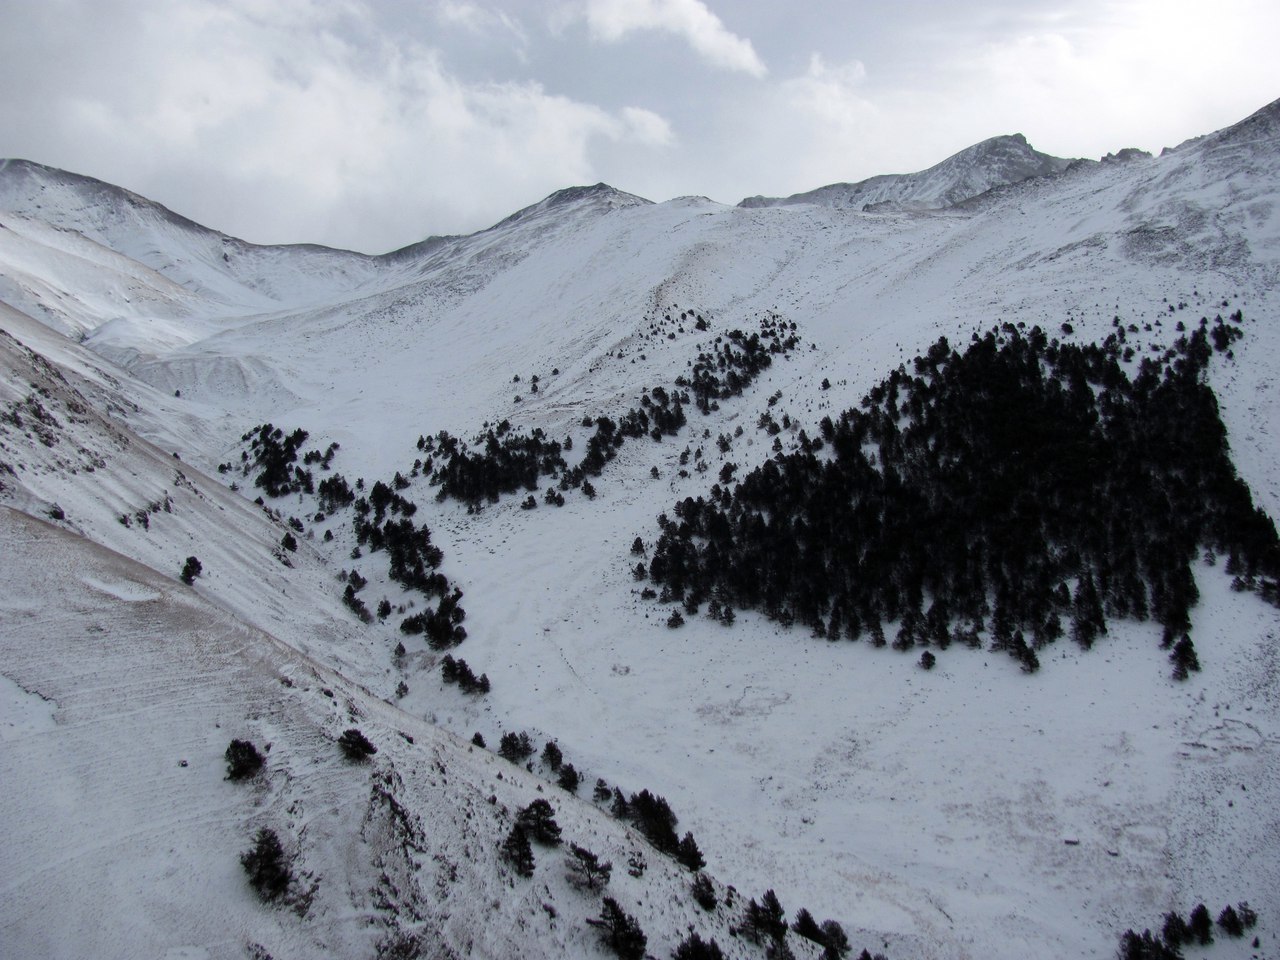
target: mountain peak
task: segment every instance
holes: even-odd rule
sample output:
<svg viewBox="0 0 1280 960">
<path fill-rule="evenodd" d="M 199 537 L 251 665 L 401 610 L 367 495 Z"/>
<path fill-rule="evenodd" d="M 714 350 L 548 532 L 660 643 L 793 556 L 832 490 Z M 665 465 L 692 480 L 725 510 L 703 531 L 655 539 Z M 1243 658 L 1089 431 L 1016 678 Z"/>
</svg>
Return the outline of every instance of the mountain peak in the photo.
<svg viewBox="0 0 1280 960">
<path fill-rule="evenodd" d="M 588 186 L 572 186 L 555 191 L 540 201 L 522 209 L 500 221 L 495 227 L 510 225 L 550 211 L 573 207 L 580 207 L 603 213 L 626 207 L 652 204 L 649 200 L 617 189 L 603 182 Z"/>
<path fill-rule="evenodd" d="M 993 188 L 1020 182 L 1032 177 L 1056 175 L 1064 171 L 1071 161 L 1035 151 L 1023 134 L 1015 133 L 989 138 L 964 149 L 928 169 L 916 173 L 881 175 L 855 183 L 839 183 L 783 198 L 752 197 L 742 201 L 738 206 L 757 207 L 810 203 L 856 210 L 923 210 L 948 208 Z"/>
</svg>

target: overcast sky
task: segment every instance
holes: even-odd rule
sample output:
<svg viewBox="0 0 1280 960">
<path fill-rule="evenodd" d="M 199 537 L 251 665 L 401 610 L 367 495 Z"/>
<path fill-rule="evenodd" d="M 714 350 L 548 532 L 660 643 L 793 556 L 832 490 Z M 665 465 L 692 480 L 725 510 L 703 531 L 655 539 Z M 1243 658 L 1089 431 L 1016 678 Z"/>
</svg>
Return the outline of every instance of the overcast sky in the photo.
<svg viewBox="0 0 1280 960">
<path fill-rule="evenodd" d="M 781 195 L 881 173 L 919 170 L 987 137 L 1022 131 L 1036 148 L 1055 155 L 1096 157 L 1129 145 L 1154 151 L 1237 121 L 1280 95 L 1280 4 L 1273 0 L 947 0 L 820 0 L 790 4 L 761 0 L 4 0 L 0 5 L 0 156 L 22 157 L 123 185 L 207 225 L 258 243 L 310 241 L 380 253 L 435 234 L 472 232 L 563 186 L 601 181 L 657 201 L 695 193 L 732 203 L 752 194 Z"/>
</svg>

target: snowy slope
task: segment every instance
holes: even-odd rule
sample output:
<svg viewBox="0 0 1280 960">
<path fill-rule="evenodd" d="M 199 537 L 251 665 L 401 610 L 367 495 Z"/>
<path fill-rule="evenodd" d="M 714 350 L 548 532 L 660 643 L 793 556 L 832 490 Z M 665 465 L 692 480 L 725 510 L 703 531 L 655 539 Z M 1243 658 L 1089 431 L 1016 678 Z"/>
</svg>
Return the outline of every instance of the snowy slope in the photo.
<svg viewBox="0 0 1280 960">
<path fill-rule="evenodd" d="M 1000 319 L 1101 340 L 1119 317 L 1142 352 L 1170 343 L 1177 322 L 1242 309 L 1247 337 L 1211 371 L 1238 468 L 1271 516 L 1280 513 L 1278 272 L 1280 261 L 1280 147 L 1275 103 L 1239 124 L 1156 157 L 1013 174 L 1026 143 L 998 137 L 925 172 L 901 202 L 948 209 L 859 212 L 866 201 L 730 208 L 697 198 L 649 204 L 601 185 L 560 192 L 475 236 L 427 242 L 381 259 L 299 248 L 265 248 L 248 273 L 222 259 L 199 227 L 108 208 L 62 184 L 56 222 L 42 222 L 27 193 L 0 221 L 21 226 L 0 248 L 0 275 L 11 290 L 6 405 L 38 396 L 64 426 L 74 403 L 100 414 L 80 439 L 45 448 L 36 433 L 5 432 L 5 502 L 39 517 L 57 500 L 73 533 L 171 577 L 193 551 L 210 572 L 194 589 L 236 622 L 269 632 L 296 655 L 389 702 L 403 680 L 402 709 L 462 738 L 523 728 L 553 739 L 588 777 L 666 795 L 720 879 L 753 896 L 773 886 L 786 906 L 840 919 L 862 944 L 897 956 L 1110 956 L 1121 929 L 1156 925 L 1163 911 L 1249 899 L 1270 931 L 1280 922 L 1277 801 L 1276 611 L 1230 590 L 1221 568 L 1202 567 L 1194 627 L 1205 670 L 1183 686 L 1171 682 L 1153 629 L 1122 624 L 1090 655 L 1060 648 L 1040 675 L 1023 677 L 1006 658 L 955 649 L 928 675 L 894 652 L 813 640 L 748 613 L 730 630 L 699 617 L 677 632 L 663 627 L 667 608 L 639 600 L 628 546 L 657 536 L 654 518 L 684 497 L 703 495 L 725 461 L 748 470 L 770 456 L 772 440 L 755 423 L 765 409 L 810 431 L 943 333 L 956 345 Z M 342 446 L 335 468 L 371 483 L 401 470 L 466 600 L 468 640 L 455 652 L 494 681 L 491 695 L 473 700 L 440 683 L 437 656 L 413 637 L 403 660 L 393 658 L 398 619 L 361 627 L 340 604 L 336 571 L 357 567 L 369 581 L 364 597 L 407 600 L 372 556 L 353 563 L 351 529 L 340 517 L 312 524 L 291 569 L 272 555 L 285 527 L 205 473 L 239 455 L 241 433 L 265 420 Z M 630 441 L 600 479 L 595 501 L 570 492 L 566 507 L 520 511 L 516 497 L 471 513 L 412 475 L 416 437 L 443 429 L 465 437 L 500 419 L 584 442 L 583 415 L 619 415 L 655 384 L 669 384 L 714 337 L 773 313 L 796 325 L 802 344 L 743 395 L 666 442 Z M 592 955 L 579 921 L 531 935 L 530 942 Z M 167 492 L 180 506 L 141 531 L 116 519 Z M 69 445 L 107 462 L 92 475 L 69 473 Z M 684 446 L 703 447 L 708 473 L 679 476 Z M 160 444 L 110 442 L 113 402 L 124 427 Z M 314 514 L 314 501 L 292 497 L 272 503 L 284 517 Z M 320 257 L 348 264 L 307 288 Z M 47 732 L 50 719 L 24 700 L 23 723 Z M 174 484 L 175 449 L 195 493 Z M 100 593 L 91 606 L 104 616 L 120 604 Z M 62 385 L 24 347 L 68 377 Z M 743 427 L 725 454 L 714 441 Z M 496 943 L 476 955 L 510 956 Z M 61 335 L 85 332 L 84 348 Z"/>
</svg>

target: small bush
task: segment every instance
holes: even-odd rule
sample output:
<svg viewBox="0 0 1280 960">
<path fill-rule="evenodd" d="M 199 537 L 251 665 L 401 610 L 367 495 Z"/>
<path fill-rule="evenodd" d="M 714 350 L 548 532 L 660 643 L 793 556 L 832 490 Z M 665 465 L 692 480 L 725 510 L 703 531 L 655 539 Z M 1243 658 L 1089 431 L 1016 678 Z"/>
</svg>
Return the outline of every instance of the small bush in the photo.
<svg viewBox="0 0 1280 960">
<path fill-rule="evenodd" d="M 202 565 L 198 559 L 193 556 L 189 556 L 186 560 L 180 575 L 180 579 L 188 586 L 192 585 L 195 578 L 201 575 L 202 571 Z"/>
<path fill-rule="evenodd" d="M 250 778 L 259 772 L 265 764 L 265 758 L 249 740 L 232 739 L 224 754 L 227 764 L 227 779 L 235 781 Z"/>
<path fill-rule="evenodd" d="M 377 753 L 377 749 L 359 729 L 351 728 L 343 732 L 338 742 L 346 757 L 351 761 L 360 762 Z"/>
</svg>

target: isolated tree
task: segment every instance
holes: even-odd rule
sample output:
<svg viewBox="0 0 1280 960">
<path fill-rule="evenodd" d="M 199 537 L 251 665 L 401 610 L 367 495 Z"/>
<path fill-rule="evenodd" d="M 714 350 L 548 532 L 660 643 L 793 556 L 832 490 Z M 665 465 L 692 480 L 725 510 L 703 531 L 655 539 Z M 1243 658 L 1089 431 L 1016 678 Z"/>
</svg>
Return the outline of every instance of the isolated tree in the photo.
<svg viewBox="0 0 1280 960">
<path fill-rule="evenodd" d="M 189 586 L 193 584 L 195 578 L 201 575 L 202 571 L 202 565 L 198 559 L 194 556 L 189 556 L 186 560 L 180 575 L 180 579 Z"/>
<path fill-rule="evenodd" d="M 516 822 L 529 837 L 544 845 L 555 846 L 561 842 L 561 830 L 554 818 L 554 809 L 546 799 L 538 798 L 517 813 Z"/>
<path fill-rule="evenodd" d="M 934 654 L 927 650 L 922 653 L 919 663 L 921 667 L 926 670 L 931 670 L 936 664 L 936 658 Z"/>
<path fill-rule="evenodd" d="M 338 743 L 347 759 L 356 762 L 362 762 L 377 753 L 377 749 L 359 729 L 349 728 L 338 738 Z"/>
<path fill-rule="evenodd" d="M 614 898 L 604 897 L 600 918 L 586 919 L 588 924 L 600 929 L 603 941 L 621 960 L 643 960 L 647 939 L 634 916 L 626 914 Z"/>
<path fill-rule="evenodd" d="M 502 856 L 513 868 L 518 875 L 528 878 L 534 876 L 535 862 L 531 845 L 528 836 L 522 827 L 517 823 L 512 828 L 502 846 Z"/>
<path fill-rule="evenodd" d="M 250 741 L 237 739 L 233 739 L 224 753 L 228 770 L 226 779 L 233 780 L 247 779 L 253 776 L 264 766 L 265 758 Z"/>
<path fill-rule="evenodd" d="M 548 740 L 541 754 L 543 762 L 554 772 L 559 770 L 563 760 L 563 756 L 562 752 L 556 743 Z"/>
<path fill-rule="evenodd" d="M 565 763 L 561 768 L 557 780 L 558 784 L 562 789 L 575 794 L 581 782 L 582 778 L 572 763 Z"/>
<path fill-rule="evenodd" d="M 691 871 L 698 872 L 705 864 L 705 860 L 691 832 L 687 832 L 679 843 L 676 853 L 676 860 Z"/>
<path fill-rule="evenodd" d="M 473 735 L 471 742 L 472 744 L 481 748 L 486 748 L 486 743 L 485 739 L 481 733 L 477 731 Z"/>
<path fill-rule="evenodd" d="M 613 865 L 608 861 L 601 861 L 597 855 L 586 848 L 570 843 L 570 854 L 566 859 L 567 880 L 576 888 L 596 892 L 604 888 L 610 881 Z"/>
<path fill-rule="evenodd" d="M 251 849 L 241 854 L 240 861 L 248 877 L 250 883 L 264 901 L 273 901 L 285 892 L 291 880 L 291 871 L 286 861 L 280 840 L 273 830 L 263 827 L 258 830 Z"/>
</svg>

